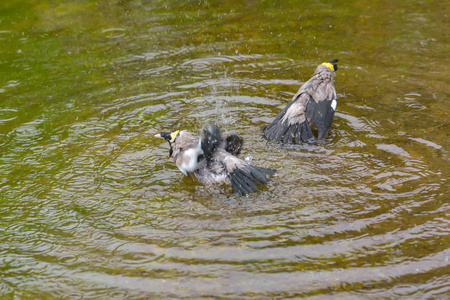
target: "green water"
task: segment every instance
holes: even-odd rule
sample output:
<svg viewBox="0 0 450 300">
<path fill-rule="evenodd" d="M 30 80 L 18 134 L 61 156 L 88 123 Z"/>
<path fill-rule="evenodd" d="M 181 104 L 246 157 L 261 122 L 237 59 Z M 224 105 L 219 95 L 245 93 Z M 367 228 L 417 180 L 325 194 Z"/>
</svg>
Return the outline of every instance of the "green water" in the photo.
<svg viewBox="0 0 450 300">
<path fill-rule="evenodd" d="M 0 4 L 0 299 L 156 299 L 201 298 L 258 299 L 264 298 L 361 299 L 447 299 L 450 293 L 449 187 L 449 43 L 449 6 L 443 1 L 272 1 L 2 0 Z M 183 176 L 168 157 L 168 144 L 152 137 L 158 132 L 181 128 L 199 133 L 208 120 L 220 124 L 224 131 L 235 131 L 245 139 L 242 155 L 256 165 L 278 169 L 278 175 L 258 192 L 239 198 L 227 187 L 208 188 Z M 328 140 L 318 145 L 285 146 L 265 141 L 260 132 L 279 112 L 320 63 L 333 58 L 340 59 L 336 79 L 338 98 L 337 112 Z"/>
</svg>

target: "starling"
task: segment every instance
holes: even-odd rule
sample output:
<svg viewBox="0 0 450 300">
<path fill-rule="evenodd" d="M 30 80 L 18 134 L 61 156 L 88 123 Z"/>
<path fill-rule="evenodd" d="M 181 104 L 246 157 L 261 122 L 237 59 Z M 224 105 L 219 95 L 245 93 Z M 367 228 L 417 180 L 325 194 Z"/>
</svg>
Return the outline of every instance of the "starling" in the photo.
<svg viewBox="0 0 450 300">
<path fill-rule="evenodd" d="M 333 59 L 318 66 L 312 78 L 303 84 L 290 102 L 274 120 L 271 124 L 264 128 L 263 134 L 269 139 L 273 141 L 277 141 L 282 140 L 283 143 L 290 143 L 294 140 L 295 143 L 301 143 L 301 141 L 308 143 L 312 143 L 324 139 L 327 135 L 331 126 L 337 103 L 337 96 L 334 84 L 335 71 L 338 69 L 337 63 L 338 59 Z M 312 130 L 313 125 L 318 131 L 317 139 Z"/>
<path fill-rule="evenodd" d="M 184 175 L 189 176 L 193 175 L 202 183 L 206 185 L 223 184 L 231 184 L 236 194 L 240 196 L 258 190 L 257 184 L 263 185 L 270 179 L 268 175 L 276 174 L 276 170 L 253 166 L 235 156 L 240 152 L 244 140 L 236 134 L 231 134 L 225 137 L 222 136 L 220 128 L 216 124 L 209 127 L 202 130 L 204 133 L 203 138 L 198 137 L 187 131 L 183 130 L 175 130 L 168 132 L 162 132 L 154 137 L 162 138 L 169 142 L 170 148 L 168 157 L 173 156 L 174 162 Z"/>
</svg>

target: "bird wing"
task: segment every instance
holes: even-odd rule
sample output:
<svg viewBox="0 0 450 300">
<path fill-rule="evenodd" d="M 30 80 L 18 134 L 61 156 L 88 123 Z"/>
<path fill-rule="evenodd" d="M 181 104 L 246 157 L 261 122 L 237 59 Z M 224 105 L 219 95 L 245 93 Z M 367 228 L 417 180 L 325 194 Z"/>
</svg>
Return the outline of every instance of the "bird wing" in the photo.
<svg viewBox="0 0 450 300">
<path fill-rule="evenodd" d="M 310 124 L 314 124 L 318 130 L 318 140 L 322 139 L 326 137 L 330 128 L 332 123 L 337 102 L 337 97 L 332 77 L 327 69 L 324 69 L 327 71 L 317 74 L 300 87 L 298 91 L 291 101 L 275 119 L 271 124 L 264 129 L 264 135 L 271 140 L 276 141 L 282 139 L 283 143 L 291 143 L 293 139 L 297 144 L 302 140 L 306 142 L 313 142 L 317 140 L 311 129 Z"/>
<path fill-rule="evenodd" d="M 240 196 L 258 190 L 258 187 L 256 183 L 263 185 L 270 179 L 267 175 L 272 175 L 276 173 L 276 170 L 253 166 L 227 152 L 223 149 L 218 149 L 214 157 L 214 163 L 220 163 L 223 169 L 226 173 L 231 183 L 236 194 Z"/>
<path fill-rule="evenodd" d="M 225 145 L 225 150 L 229 153 L 236 156 L 237 155 L 238 155 L 242 147 L 243 143 L 243 139 L 235 133 L 231 133 L 224 139 Z"/>
<path fill-rule="evenodd" d="M 216 125 L 213 125 L 203 129 L 204 133 L 204 136 L 201 143 L 201 147 L 203 151 L 208 162 L 209 162 L 214 153 L 218 147 L 224 149 L 228 152 L 233 155 L 238 155 L 242 147 L 243 139 L 235 133 L 231 133 L 225 138 L 222 137 L 220 128 Z"/>
<path fill-rule="evenodd" d="M 209 163 L 220 144 L 221 140 L 221 132 L 220 128 L 216 125 L 213 125 L 203 129 L 204 135 L 202 140 L 201 141 L 201 149 L 202 149 L 206 159 L 207 163 Z"/>
<path fill-rule="evenodd" d="M 306 122 L 306 111 L 308 103 L 310 100 L 311 96 L 304 92 L 299 91 L 290 102 L 274 120 L 271 124 L 264 128 L 264 135 L 271 140 L 276 141 L 282 139 L 284 143 L 291 143 L 293 138 L 297 144 L 302 140 L 308 142 L 316 141 L 316 139 L 310 127 L 308 122 Z"/>
<path fill-rule="evenodd" d="M 337 97 L 333 82 L 331 81 L 322 81 L 315 85 L 315 89 L 310 89 L 305 92 L 310 95 L 310 99 L 307 103 L 306 110 L 306 117 L 309 122 L 314 124 L 317 128 L 318 132 L 318 140 L 322 139 L 326 137 L 331 126 L 334 117 L 337 101 Z"/>
</svg>

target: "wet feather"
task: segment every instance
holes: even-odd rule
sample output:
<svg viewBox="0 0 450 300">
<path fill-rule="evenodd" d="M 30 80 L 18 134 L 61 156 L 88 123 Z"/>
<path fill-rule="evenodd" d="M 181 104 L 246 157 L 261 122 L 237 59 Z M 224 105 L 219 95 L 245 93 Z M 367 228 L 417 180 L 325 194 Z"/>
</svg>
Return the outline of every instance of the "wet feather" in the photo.
<svg viewBox="0 0 450 300">
<path fill-rule="evenodd" d="M 290 102 L 274 120 L 271 124 L 264 128 L 263 134 L 269 139 L 275 141 L 281 140 L 284 143 L 300 143 L 301 141 L 309 143 L 324 139 L 327 135 L 331 126 L 337 102 L 337 96 L 334 85 L 335 70 L 337 70 L 336 59 L 318 66 L 312 78 L 303 84 Z M 318 133 L 317 139 L 313 133 L 312 126 L 316 126 Z"/>
<path fill-rule="evenodd" d="M 173 155 L 174 162 L 185 176 L 193 175 L 201 182 L 206 185 L 225 184 L 231 184 L 235 192 L 239 195 L 247 194 L 258 190 L 258 184 L 263 185 L 270 180 L 270 176 L 277 172 L 273 169 L 269 169 L 253 166 L 235 156 L 240 152 L 243 143 L 243 139 L 234 133 L 227 136 L 223 137 L 219 128 L 215 125 L 205 128 L 203 138 L 196 137 L 191 133 L 183 130 L 178 133 L 172 141 L 174 134 L 166 133 L 162 133 L 156 136 L 168 139 Z"/>
</svg>

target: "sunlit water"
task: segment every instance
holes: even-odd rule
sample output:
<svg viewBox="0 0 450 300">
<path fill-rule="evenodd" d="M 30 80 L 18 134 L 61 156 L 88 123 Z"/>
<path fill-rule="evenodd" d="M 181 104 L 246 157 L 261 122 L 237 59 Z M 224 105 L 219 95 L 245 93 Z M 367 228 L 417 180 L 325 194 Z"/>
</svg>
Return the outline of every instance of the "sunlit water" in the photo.
<svg viewBox="0 0 450 300">
<path fill-rule="evenodd" d="M 247 298 L 287 298 L 294 297 L 358 299 L 446 299 L 450 292 L 448 198 L 449 157 L 448 124 L 448 8 L 440 2 L 426 4 L 416 1 L 392 4 L 363 1 L 302 2 L 200 1 L 184 4 L 174 1 L 58 1 L 20 0 L 0 4 L 0 260 L 0 294 L 2 298 L 29 299 Z M 184 129 L 199 133 L 206 122 L 216 122 L 227 132 L 236 132 L 246 140 L 241 156 L 256 165 L 278 169 L 278 174 L 258 192 L 240 198 L 228 187 L 208 188 L 183 176 L 168 158 L 168 144 L 152 137 L 161 130 Z M 337 57 L 340 61 L 335 82 L 339 98 L 335 119 L 328 139 L 316 145 L 283 145 L 267 141 L 260 134 L 321 62 Z"/>
</svg>

